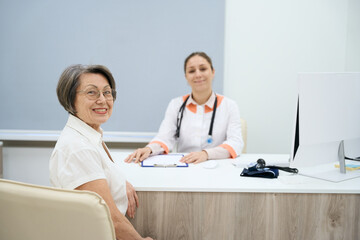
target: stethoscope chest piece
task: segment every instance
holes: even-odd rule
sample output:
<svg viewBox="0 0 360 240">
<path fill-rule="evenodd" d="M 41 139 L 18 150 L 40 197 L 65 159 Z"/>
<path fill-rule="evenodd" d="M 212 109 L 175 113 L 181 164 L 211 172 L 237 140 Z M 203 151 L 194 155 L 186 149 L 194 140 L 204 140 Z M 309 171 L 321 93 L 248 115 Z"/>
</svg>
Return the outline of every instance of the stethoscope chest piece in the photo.
<svg viewBox="0 0 360 240">
<path fill-rule="evenodd" d="M 208 135 L 207 142 L 209 144 L 213 143 L 213 139 L 211 135 Z"/>
</svg>

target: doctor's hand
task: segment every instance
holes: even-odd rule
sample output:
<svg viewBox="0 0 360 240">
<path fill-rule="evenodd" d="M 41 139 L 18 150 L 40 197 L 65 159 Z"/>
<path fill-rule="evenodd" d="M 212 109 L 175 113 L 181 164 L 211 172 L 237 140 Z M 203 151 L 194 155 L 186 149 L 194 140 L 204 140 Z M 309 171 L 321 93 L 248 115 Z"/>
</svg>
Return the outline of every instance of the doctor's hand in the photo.
<svg viewBox="0 0 360 240">
<path fill-rule="evenodd" d="M 135 190 L 133 186 L 127 181 L 126 182 L 126 190 L 128 201 L 128 206 L 126 214 L 131 218 L 134 218 L 135 216 L 136 208 L 139 207 L 139 200 Z"/>
<path fill-rule="evenodd" d="M 204 151 L 198 152 L 192 152 L 185 156 L 179 161 L 182 162 L 189 163 L 193 163 L 195 164 L 203 162 L 207 160 L 208 159 L 208 155 L 207 152 L 203 150 Z"/>
<path fill-rule="evenodd" d="M 149 157 L 152 151 L 149 147 L 144 147 L 146 148 L 140 148 L 135 151 L 127 157 L 124 161 L 128 163 L 131 163 L 135 158 L 135 163 L 141 162 L 142 161 Z"/>
</svg>

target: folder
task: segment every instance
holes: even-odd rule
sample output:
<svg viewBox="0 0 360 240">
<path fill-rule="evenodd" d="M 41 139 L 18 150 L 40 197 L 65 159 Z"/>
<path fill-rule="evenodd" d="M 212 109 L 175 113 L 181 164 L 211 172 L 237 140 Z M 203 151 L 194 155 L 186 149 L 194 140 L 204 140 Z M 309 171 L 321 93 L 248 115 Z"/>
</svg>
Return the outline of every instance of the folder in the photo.
<svg viewBox="0 0 360 240">
<path fill-rule="evenodd" d="M 164 154 L 160 155 L 157 155 L 149 157 L 143 161 L 141 162 L 141 166 L 144 167 L 161 167 L 165 168 L 174 167 L 188 167 L 188 165 L 189 164 L 180 162 L 181 158 L 185 155 L 181 154 Z"/>
</svg>

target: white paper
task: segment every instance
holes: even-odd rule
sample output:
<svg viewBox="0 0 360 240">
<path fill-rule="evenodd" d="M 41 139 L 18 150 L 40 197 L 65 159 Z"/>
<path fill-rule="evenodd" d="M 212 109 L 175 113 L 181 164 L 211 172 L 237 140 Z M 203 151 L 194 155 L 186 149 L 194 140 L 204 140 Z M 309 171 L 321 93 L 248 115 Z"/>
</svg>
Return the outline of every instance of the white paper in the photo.
<svg viewBox="0 0 360 240">
<path fill-rule="evenodd" d="M 187 166 L 187 164 L 185 163 L 180 162 L 181 158 L 185 155 L 179 154 L 167 154 L 165 155 L 158 155 L 152 156 L 148 158 L 143 161 L 142 166 L 149 166 L 168 167 Z"/>
</svg>

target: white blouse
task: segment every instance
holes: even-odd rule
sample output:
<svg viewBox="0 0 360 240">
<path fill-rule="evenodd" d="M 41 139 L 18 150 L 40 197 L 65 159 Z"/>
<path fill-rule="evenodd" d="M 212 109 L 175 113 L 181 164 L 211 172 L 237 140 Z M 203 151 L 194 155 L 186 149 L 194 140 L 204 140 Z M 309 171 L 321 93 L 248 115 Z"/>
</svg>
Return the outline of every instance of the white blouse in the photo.
<svg viewBox="0 0 360 240">
<path fill-rule="evenodd" d="M 50 181 L 54 187 L 69 189 L 74 189 L 88 182 L 99 179 L 106 179 L 108 183 L 113 199 L 121 213 L 125 215 L 128 205 L 128 201 L 126 193 L 126 179 L 119 166 L 112 161 L 107 154 L 103 146 L 102 134 L 98 132 L 81 120 L 73 115 L 69 115 L 68 121 L 57 142 L 50 159 Z"/>
</svg>

